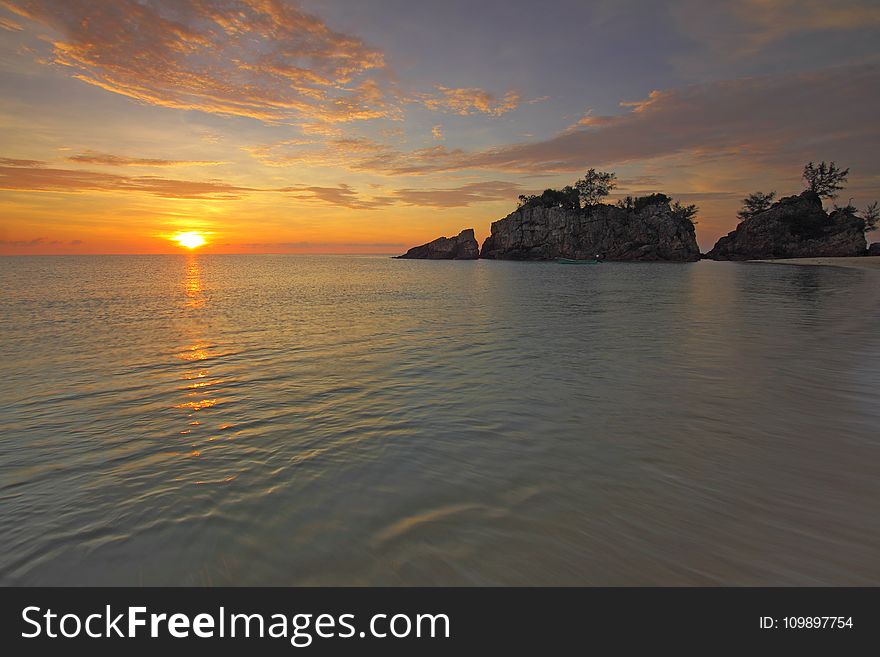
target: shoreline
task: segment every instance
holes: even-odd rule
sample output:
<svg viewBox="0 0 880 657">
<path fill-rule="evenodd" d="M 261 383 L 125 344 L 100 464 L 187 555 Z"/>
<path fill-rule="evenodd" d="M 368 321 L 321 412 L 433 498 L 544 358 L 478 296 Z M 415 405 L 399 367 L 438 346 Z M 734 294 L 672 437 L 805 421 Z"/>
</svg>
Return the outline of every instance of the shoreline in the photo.
<svg viewBox="0 0 880 657">
<path fill-rule="evenodd" d="M 880 256 L 853 256 L 849 257 L 822 257 L 779 259 L 773 259 L 751 260 L 747 262 L 759 263 L 810 266 L 830 266 L 864 270 L 880 271 Z"/>
</svg>

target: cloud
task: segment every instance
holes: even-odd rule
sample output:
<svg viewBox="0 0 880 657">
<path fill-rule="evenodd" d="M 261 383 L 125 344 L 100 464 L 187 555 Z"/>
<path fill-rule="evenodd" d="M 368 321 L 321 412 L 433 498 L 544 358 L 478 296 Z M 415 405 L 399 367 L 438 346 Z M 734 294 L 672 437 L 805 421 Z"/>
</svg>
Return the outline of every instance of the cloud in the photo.
<svg viewBox="0 0 880 657">
<path fill-rule="evenodd" d="M 0 166 L 5 167 L 39 167 L 44 165 L 44 162 L 37 160 L 6 158 L 0 158 Z"/>
<path fill-rule="evenodd" d="M 207 143 L 215 144 L 220 142 L 224 138 L 220 134 L 208 131 L 201 133 L 201 139 Z"/>
<path fill-rule="evenodd" d="M 160 106 L 250 117 L 270 122 L 296 118 L 333 123 L 393 116 L 397 110 L 383 86 L 370 75 L 384 68 L 384 56 L 356 37 L 334 31 L 317 18 L 282 0 L 154 0 L 150 3 L 129 0 L 0 0 L 0 5 L 48 30 L 55 64 L 69 69 L 75 78 L 108 91 Z"/>
<path fill-rule="evenodd" d="M 371 139 L 360 137 L 334 137 L 326 140 L 294 138 L 264 145 L 245 147 L 243 149 L 265 165 L 279 167 L 295 165 L 324 166 L 345 166 L 353 159 L 360 159 L 386 151 L 386 146 Z"/>
<path fill-rule="evenodd" d="M 637 176 L 630 178 L 622 178 L 617 180 L 617 190 L 621 191 L 633 189 L 641 190 L 648 189 L 659 189 L 663 182 L 656 176 Z"/>
<path fill-rule="evenodd" d="M 73 170 L 48 167 L 42 161 L 5 159 L 0 159 L 0 189 L 16 191 L 73 192 L 95 191 L 102 192 L 140 192 L 168 198 L 231 200 L 241 198 L 246 192 L 261 191 L 254 188 L 237 186 L 217 181 L 189 181 L 150 176 L 125 176 L 85 170 Z"/>
<path fill-rule="evenodd" d="M 72 240 L 68 242 L 57 240 L 50 240 L 44 237 L 40 237 L 29 240 L 0 240 L 0 246 L 3 246 L 17 248 L 25 248 L 49 245 L 69 245 L 73 246 L 82 244 L 83 240 Z"/>
<path fill-rule="evenodd" d="M 522 190 L 521 186 L 515 183 L 501 181 L 471 182 L 453 188 L 435 188 L 421 189 L 407 188 L 392 190 L 386 194 L 374 196 L 362 196 L 353 188 L 345 183 L 333 187 L 311 186 L 294 186 L 279 190 L 290 194 L 294 197 L 352 209 L 364 209 L 369 210 L 398 204 L 414 206 L 439 208 L 462 207 L 481 202 L 500 201 L 513 201 Z"/>
<path fill-rule="evenodd" d="M 756 53 L 771 44 L 794 34 L 852 30 L 880 25 L 880 9 L 875 0 L 836 0 L 832 3 L 825 0 L 733 0 L 721 3 L 706 2 L 702 0 L 680 0 L 670 5 L 670 11 L 683 27 L 687 35 L 702 42 L 713 50 L 726 56 L 740 57 Z"/>
<path fill-rule="evenodd" d="M 435 189 L 402 189 L 394 191 L 392 195 L 405 204 L 427 207 L 437 207 L 442 208 L 467 206 L 474 203 L 492 201 L 513 201 L 522 191 L 521 186 L 514 183 L 499 181 L 469 183 L 455 188 Z"/>
<path fill-rule="evenodd" d="M 432 127 L 432 136 L 435 140 L 439 141 L 443 141 L 445 138 L 445 136 L 442 125 L 436 125 Z"/>
<path fill-rule="evenodd" d="M 298 242 L 280 242 L 248 243 L 235 245 L 243 248 L 252 249 L 277 249 L 281 250 L 294 249 L 327 248 L 401 248 L 406 245 L 402 243 L 376 242 L 318 242 L 300 241 Z"/>
<path fill-rule="evenodd" d="M 654 91 L 640 101 L 621 103 L 627 111 L 615 116 L 586 116 L 577 126 L 547 140 L 517 143 L 479 151 L 449 150 L 442 145 L 410 152 L 389 151 L 348 163 L 354 169 L 398 175 L 470 170 L 489 170 L 528 173 L 569 172 L 589 167 L 642 161 L 677 154 L 699 156 L 724 153 L 749 156 L 757 161 L 777 158 L 832 157 L 868 160 L 880 134 L 880 126 L 876 119 L 880 101 L 880 67 L 863 65 L 786 75 L 743 78 Z"/>
<path fill-rule="evenodd" d="M 22 25 L 7 17 L 0 16 L 0 29 L 2 29 L 13 32 L 22 31 L 23 29 Z"/>
<path fill-rule="evenodd" d="M 312 186 L 297 186 L 284 188 L 278 191 L 288 192 L 293 197 L 301 199 L 319 201 L 326 204 L 355 209 L 373 209 L 390 205 L 394 203 L 395 199 L 383 196 L 367 198 L 361 198 L 354 189 L 346 184 L 340 184 L 334 187 Z"/>
<path fill-rule="evenodd" d="M 152 158 L 143 158 L 115 155 L 88 150 L 83 153 L 67 157 L 67 160 L 78 163 L 112 166 L 164 167 L 211 166 L 225 164 L 224 161 L 173 160 Z"/>
<path fill-rule="evenodd" d="M 503 96 L 499 98 L 484 90 L 477 88 L 449 88 L 441 86 L 436 86 L 437 93 L 431 94 L 417 94 L 415 99 L 429 109 L 436 111 L 446 111 L 461 115 L 484 114 L 495 116 L 500 116 L 519 107 L 521 98 L 519 93 L 515 91 L 509 91 Z"/>
<path fill-rule="evenodd" d="M 382 150 L 384 146 L 370 139 L 359 137 L 350 137 L 348 138 L 338 138 L 331 141 L 329 146 L 337 152 L 348 156 L 356 154 L 373 153 L 377 151 Z"/>
<path fill-rule="evenodd" d="M 215 180 L 199 181 L 172 179 L 154 176 L 130 176 L 86 170 L 63 169 L 52 167 L 41 161 L 0 158 L 0 189 L 30 192 L 137 192 L 169 198 L 221 200 L 237 200 L 251 193 L 283 193 L 294 198 L 358 210 L 370 210 L 397 204 L 437 207 L 458 207 L 480 202 L 515 198 L 520 185 L 498 181 L 468 183 L 458 187 L 443 189 L 398 189 L 382 195 L 364 196 L 345 182 L 334 186 L 316 186 L 296 185 L 277 188 L 263 188 L 239 186 Z"/>
</svg>

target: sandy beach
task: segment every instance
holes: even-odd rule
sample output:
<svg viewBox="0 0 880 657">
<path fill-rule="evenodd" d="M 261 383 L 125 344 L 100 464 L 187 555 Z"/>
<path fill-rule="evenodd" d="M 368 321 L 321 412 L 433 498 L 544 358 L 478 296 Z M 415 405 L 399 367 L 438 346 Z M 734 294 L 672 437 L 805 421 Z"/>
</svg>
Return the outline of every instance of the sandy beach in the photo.
<svg viewBox="0 0 880 657">
<path fill-rule="evenodd" d="M 880 271 L 880 256 L 866 256 L 862 257 L 825 257 L 760 260 L 751 261 L 756 262 L 776 264 L 823 266 L 832 266 Z"/>
</svg>

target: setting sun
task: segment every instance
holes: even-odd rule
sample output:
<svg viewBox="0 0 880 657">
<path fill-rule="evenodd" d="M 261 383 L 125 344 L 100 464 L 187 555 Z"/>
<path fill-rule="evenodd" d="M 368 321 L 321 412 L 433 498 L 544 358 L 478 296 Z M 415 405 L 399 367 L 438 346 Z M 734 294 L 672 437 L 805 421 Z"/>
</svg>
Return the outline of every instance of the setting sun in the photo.
<svg viewBox="0 0 880 657">
<path fill-rule="evenodd" d="M 206 243 L 205 238 L 200 234 L 196 232 L 185 232 L 175 235 L 173 238 L 177 243 L 186 248 L 190 249 L 194 249 L 203 245 Z"/>
</svg>

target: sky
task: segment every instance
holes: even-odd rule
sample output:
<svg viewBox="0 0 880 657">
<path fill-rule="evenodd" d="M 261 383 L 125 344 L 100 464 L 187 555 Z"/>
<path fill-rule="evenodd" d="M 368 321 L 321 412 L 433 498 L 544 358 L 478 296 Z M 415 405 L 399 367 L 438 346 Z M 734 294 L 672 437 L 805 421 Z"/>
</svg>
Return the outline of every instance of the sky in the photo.
<svg viewBox="0 0 880 657">
<path fill-rule="evenodd" d="M 393 253 L 472 226 L 482 242 L 492 222 L 515 210 L 517 196 L 572 183 L 590 167 L 616 172 L 620 184 L 611 199 L 660 191 L 699 207 L 697 238 L 704 252 L 735 226 L 740 199 L 757 189 L 785 195 L 801 192 L 800 174 L 806 161 L 833 160 L 852 170 L 841 199 L 861 207 L 880 196 L 880 3 L 868 0 L 597 1 L 447 0 L 0 0 L 0 254 L 180 252 L 175 235 L 195 232 L 205 238 L 204 253 Z"/>
</svg>

